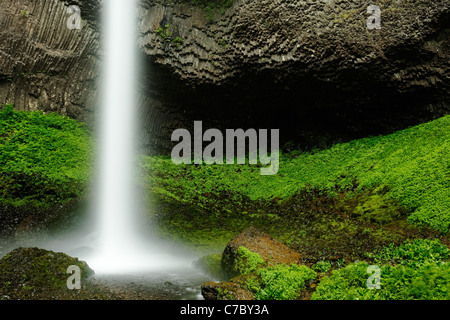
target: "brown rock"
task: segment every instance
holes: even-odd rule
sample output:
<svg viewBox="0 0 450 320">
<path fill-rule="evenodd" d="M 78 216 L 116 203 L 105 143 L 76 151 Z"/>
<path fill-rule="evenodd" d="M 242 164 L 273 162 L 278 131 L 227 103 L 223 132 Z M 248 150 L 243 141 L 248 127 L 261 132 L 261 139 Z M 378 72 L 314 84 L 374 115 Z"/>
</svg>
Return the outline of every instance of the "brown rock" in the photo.
<svg viewBox="0 0 450 320">
<path fill-rule="evenodd" d="M 286 246 L 269 235 L 256 229 L 257 228 L 250 227 L 230 241 L 225 248 L 222 257 L 222 264 L 225 271 L 229 277 L 233 277 L 237 275 L 233 270 L 235 270 L 234 265 L 237 259 L 237 250 L 242 246 L 255 253 L 259 254 L 263 260 L 264 260 L 270 265 L 285 263 L 287 264 L 294 263 L 298 263 L 301 257 L 300 253 L 290 249 Z"/>
</svg>

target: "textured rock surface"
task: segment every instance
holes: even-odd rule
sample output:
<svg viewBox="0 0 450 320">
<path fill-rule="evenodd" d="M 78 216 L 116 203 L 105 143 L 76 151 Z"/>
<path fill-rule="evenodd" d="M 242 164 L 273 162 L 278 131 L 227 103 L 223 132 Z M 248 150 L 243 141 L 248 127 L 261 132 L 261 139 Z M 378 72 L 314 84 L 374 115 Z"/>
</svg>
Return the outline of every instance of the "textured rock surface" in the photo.
<svg viewBox="0 0 450 320">
<path fill-rule="evenodd" d="M 211 22 L 200 9 L 173 1 L 144 0 L 143 22 L 141 26 L 142 36 L 141 40 L 145 53 L 156 58 L 156 63 L 168 66 L 182 78 L 189 79 L 194 86 L 203 83 L 227 84 L 251 73 L 263 74 L 273 69 L 272 78 L 277 82 L 289 83 L 309 74 L 326 83 L 333 82 L 341 86 L 345 85 L 335 80 L 348 80 L 344 71 L 353 71 L 376 79 L 375 75 L 382 76 L 384 81 L 394 81 L 393 85 L 406 89 L 415 85 L 431 86 L 437 83 L 448 86 L 448 75 L 440 70 L 419 73 L 410 62 L 407 67 L 406 61 L 415 62 L 416 66 L 427 61 L 448 68 L 448 31 L 443 23 L 449 21 L 449 2 L 425 0 L 414 3 L 410 1 L 381 1 L 382 23 L 381 30 L 368 30 L 366 20 L 369 16 L 366 11 L 371 1 L 353 1 L 337 0 L 321 1 L 257 0 L 235 0 L 231 8 Z M 178 46 L 161 40 L 157 28 L 169 24 L 173 38 L 177 36 L 185 41 Z M 403 57 L 393 55 L 403 53 Z M 428 52 L 428 57 L 420 56 Z M 409 76 L 405 75 L 407 68 Z"/>
<path fill-rule="evenodd" d="M 450 57 L 449 0 L 433 1 L 379 0 L 382 21 L 380 30 L 367 30 L 367 8 L 373 1 L 330 0 L 326 1 L 256 0 L 234 0 L 232 6 L 211 20 L 200 7 L 191 5 L 191 1 L 141 0 L 139 44 L 142 52 L 141 97 L 144 143 L 149 150 L 170 150 L 170 134 L 177 127 L 191 128 L 194 120 L 203 120 L 205 127 L 230 128 L 280 128 L 283 141 L 294 139 L 305 145 L 320 145 L 324 142 L 389 132 L 449 113 Z M 99 1 L 25 0 L 0 0 L 0 103 L 11 102 L 21 109 L 55 111 L 86 121 L 91 119 L 96 102 L 99 59 Z M 65 26 L 69 15 L 66 11 L 69 3 L 78 4 L 82 11 L 82 30 L 70 30 Z"/>
<path fill-rule="evenodd" d="M 96 80 L 98 73 L 98 33 L 83 19 L 81 30 L 67 28 L 67 21 L 70 16 L 67 12 L 67 6 L 64 2 L 55 0 L 41 0 L 37 1 L 19 0 L 1 0 L 0 5 L 0 103 L 14 103 L 17 109 L 55 111 L 82 120 L 88 120 L 95 105 L 97 86 Z"/>
<path fill-rule="evenodd" d="M 382 25 L 381 30 L 368 30 L 366 23 L 368 17 L 367 8 L 372 1 L 346 1 L 234 0 L 231 8 L 211 22 L 205 16 L 203 10 L 182 3 L 144 0 L 144 7 L 140 43 L 154 70 L 161 69 L 164 73 L 152 83 L 156 96 L 174 111 L 171 118 L 189 124 L 194 120 L 204 120 L 204 125 L 222 128 L 253 127 L 282 128 L 281 134 L 283 139 L 295 138 L 304 144 L 320 144 L 321 140 L 313 135 L 343 139 L 388 132 L 449 113 L 449 28 L 449 1 L 381 1 Z M 156 31 L 167 26 L 172 40 L 179 36 L 184 42 L 178 45 L 164 38 Z"/>
</svg>

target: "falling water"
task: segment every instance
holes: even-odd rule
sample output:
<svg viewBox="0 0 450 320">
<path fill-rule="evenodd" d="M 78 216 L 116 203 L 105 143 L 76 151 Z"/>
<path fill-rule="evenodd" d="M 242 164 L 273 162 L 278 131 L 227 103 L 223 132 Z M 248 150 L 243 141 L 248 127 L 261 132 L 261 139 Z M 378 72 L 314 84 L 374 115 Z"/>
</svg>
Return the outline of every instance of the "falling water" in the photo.
<svg viewBox="0 0 450 320">
<path fill-rule="evenodd" d="M 93 212 L 97 219 L 99 239 L 95 249 L 95 255 L 87 261 L 97 273 L 113 273 L 140 270 L 153 270 L 157 268 L 167 268 L 169 264 L 175 265 L 180 262 L 162 252 L 161 247 L 157 249 L 155 244 L 144 240 L 138 236 L 137 227 L 137 218 L 140 210 L 137 197 L 138 193 L 134 183 L 137 164 L 137 132 L 138 124 L 136 91 L 137 59 L 137 33 L 136 0 L 106 0 L 104 4 L 103 29 L 103 45 L 104 57 L 102 81 L 102 101 L 99 116 L 99 151 L 97 167 L 98 172 Z"/>
<path fill-rule="evenodd" d="M 136 211 L 135 189 L 133 183 L 133 171 L 135 167 L 136 141 L 135 137 L 136 123 L 136 78 L 136 20 L 135 16 L 136 8 L 135 0 L 108 0 L 104 2 L 103 31 L 103 49 L 104 53 L 102 99 L 99 115 L 99 153 L 96 203 L 94 207 L 98 221 L 99 230 L 98 257 L 95 261 L 96 267 L 105 271 L 115 269 L 117 262 L 127 258 L 120 256 L 126 253 L 130 255 L 134 252 L 135 248 L 131 217 Z"/>
</svg>

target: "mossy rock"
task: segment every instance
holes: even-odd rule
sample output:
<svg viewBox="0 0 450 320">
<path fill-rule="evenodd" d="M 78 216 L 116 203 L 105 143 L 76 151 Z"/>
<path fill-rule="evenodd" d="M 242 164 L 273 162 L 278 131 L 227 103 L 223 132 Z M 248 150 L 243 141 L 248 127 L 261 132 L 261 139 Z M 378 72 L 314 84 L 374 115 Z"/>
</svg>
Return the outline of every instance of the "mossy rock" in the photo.
<svg viewBox="0 0 450 320">
<path fill-rule="evenodd" d="M 317 276 L 317 273 L 304 265 L 292 264 L 281 264 L 274 266 L 260 267 L 253 272 L 236 277 L 227 282 L 207 282 L 202 285 L 202 295 L 207 300 L 290 300 L 299 299 L 310 286 Z"/>
<path fill-rule="evenodd" d="M 104 299 L 108 293 L 90 282 L 90 278 L 94 275 L 94 271 L 85 262 L 69 256 L 63 253 L 59 253 L 37 248 L 18 248 L 5 255 L 0 261 L 0 299 L 34 299 L 38 300 L 43 299 L 47 300 L 84 299 Z M 71 265 L 79 266 L 81 272 L 80 276 L 81 280 L 81 289 L 77 290 L 70 290 L 67 286 L 67 281 L 71 274 L 66 272 Z"/>
<path fill-rule="evenodd" d="M 255 270 L 262 265 L 275 265 L 284 263 L 288 264 L 293 263 L 298 263 L 301 256 L 298 252 L 293 251 L 286 246 L 269 235 L 258 230 L 256 228 L 250 227 L 230 241 L 224 250 L 222 257 L 222 265 L 227 277 L 232 278 L 245 273 L 249 273 Z"/>
<path fill-rule="evenodd" d="M 254 228 L 249 228 L 230 241 L 224 250 L 221 261 L 225 274 L 230 280 L 226 282 L 207 282 L 202 285 L 202 296 L 208 300 L 242 300 L 251 299 L 272 300 L 276 299 L 289 300 L 298 298 L 309 283 L 317 277 L 317 273 L 305 266 L 297 264 L 300 259 L 301 255 L 282 244 L 268 235 Z"/>
</svg>

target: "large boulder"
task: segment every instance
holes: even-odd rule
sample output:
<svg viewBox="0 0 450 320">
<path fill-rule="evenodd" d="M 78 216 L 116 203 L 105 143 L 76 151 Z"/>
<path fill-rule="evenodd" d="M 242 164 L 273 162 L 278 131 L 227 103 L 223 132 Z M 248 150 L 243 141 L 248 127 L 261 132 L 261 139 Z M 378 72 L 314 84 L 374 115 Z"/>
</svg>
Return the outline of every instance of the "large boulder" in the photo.
<svg viewBox="0 0 450 320">
<path fill-rule="evenodd" d="M 103 299 L 108 296 L 108 292 L 90 282 L 90 278 L 93 276 L 94 272 L 85 262 L 69 256 L 63 253 L 59 253 L 37 248 L 18 248 L 5 255 L 0 261 L 0 300 L 21 300 L 25 299 L 42 300 L 54 299 L 58 300 L 73 299 Z M 81 273 L 81 289 L 72 290 L 67 287 L 67 281 L 71 274 L 67 273 L 69 266 L 79 266 Z"/>
<path fill-rule="evenodd" d="M 241 274 L 245 268 L 253 268 L 252 264 L 258 264 L 258 256 L 262 259 L 260 264 L 273 265 L 284 263 L 285 264 L 298 263 L 301 257 L 300 253 L 290 249 L 286 246 L 266 233 L 252 227 L 250 227 L 231 240 L 226 246 L 222 255 L 222 266 L 224 271 L 228 278 L 232 278 Z"/>
<path fill-rule="evenodd" d="M 255 228 L 250 227 L 231 240 L 224 249 L 221 260 L 222 271 L 226 281 L 218 282 L 204 282 L 201 287 L 203 297 L 208 300 L 250 300 L 255 299 L 255 293 L 261 298 L 261 288 L 266 286 L 268 283 L 261 283 L 260 271 L 273 272 L 274 268 L 282 267 L 274 273 L 275 278 L 293 278 L 290 272 L 297 272 L 296 267 L 303 268 L 309 270 L 307 267 L 298 265 L 301 258 L 301 254 L 290 249 L 269 235 Z M 304 283 L 299 283 L 298 288 L 304 288 Z M 200 260 L 201 261 L 207 261 L 211 258 Z"/>
</svg>

